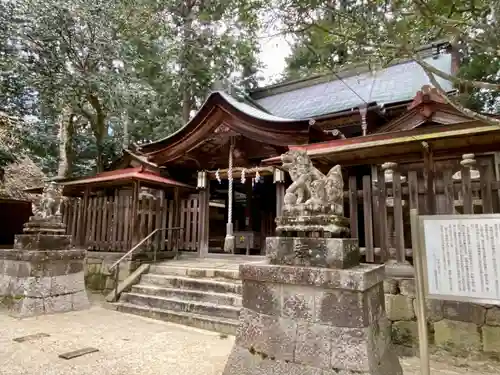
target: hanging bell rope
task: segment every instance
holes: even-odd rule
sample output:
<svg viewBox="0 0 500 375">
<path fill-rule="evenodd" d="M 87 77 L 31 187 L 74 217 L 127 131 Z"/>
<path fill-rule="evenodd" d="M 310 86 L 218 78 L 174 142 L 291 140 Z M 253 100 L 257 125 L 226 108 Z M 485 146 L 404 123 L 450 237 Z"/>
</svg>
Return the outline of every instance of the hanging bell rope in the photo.
<svg viewBox="0 0 500 375">
<path fill-rule="evenodd" d="M 233 232 L 232 214 L 233 198 L 233 165 L 234 143 L 234 137 L 231 137 L 230 141 L 228 173 L 228 219 L 226 227 L 226 235 L 224 243 L 224 251 L 234 253 L 235 245 L 235 240 Z"/>
</svg>

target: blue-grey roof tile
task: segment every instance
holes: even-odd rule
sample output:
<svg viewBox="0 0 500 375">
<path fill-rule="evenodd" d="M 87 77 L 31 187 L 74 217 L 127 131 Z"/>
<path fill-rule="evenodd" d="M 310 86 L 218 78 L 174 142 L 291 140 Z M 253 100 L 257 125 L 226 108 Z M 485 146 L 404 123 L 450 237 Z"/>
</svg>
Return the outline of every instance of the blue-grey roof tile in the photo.
<svg viewBox="0 0 500 375">
<path fill-rule="evenodd" d="M 337 79 L 331 81 L 268 96 L 256 100 L 258 104 L 274 115 L 285 118 L 304 119 L 328 114 L 350 109 L 364 103 L 377 102 L 377 104 L 388 104 L 412 99 L 423 85 L 430 84 L 428 77 L 421 67 L 416 62 L 412 61 L 388 67 L 376 72 L 370 72 L 348 77 L 342 81 Z M 430 57 L 424 60 L 430 64 L 446 73 L 451 74 L 451 54 L 441 54 L 434 58 Z M 445 91 L 452 91 L 452 84 L 448 81 L 438 78 L 439 82 Z"/>
</svg>

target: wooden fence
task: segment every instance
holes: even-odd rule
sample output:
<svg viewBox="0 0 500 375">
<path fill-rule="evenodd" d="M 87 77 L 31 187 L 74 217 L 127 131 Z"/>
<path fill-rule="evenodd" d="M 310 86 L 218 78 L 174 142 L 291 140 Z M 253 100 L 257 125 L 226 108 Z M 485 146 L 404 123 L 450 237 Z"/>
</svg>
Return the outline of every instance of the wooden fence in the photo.
<svg viewBox="0 0 500 375">
<path fill-rule="evenodd" d="M 412 261 L 412 251 L 410 221 L 410 209 L 417 209 L 420 214 L 460 214 L 483 213 L 499 213 L 499 183 L 494 176 L 493 160 L 486 158 L 473 167 L 461 165 L 459 160 L 436 163 L 432 171 L 428 174 L 421 165 L 406 166 L 389 163 L 376 167 L 376 172 L 365 176 L 349 176 L 344 194 L 346 213 L 350 220 L 352 238 L 358 238 L 367 262 L 383 262 L 389 259 L 395 259 L 400 262 L 407 260 Z"/>
<path fill-rule="evenodd" d="M 138 201 L 136 210 L 131 195 L 114 195 L 116 196 L 89 197 L 87 207 L 83 207 L 83 198 L 72 198 L 65 201 L 63 207 L 63 221 L 67 226 L 67 233 L 72 235 L 74 242 L 90 250 L 126 252 L 141 240 L 156 229 L 181 227 L 185 230 L 161 230 L 146 241 L 142 247 L 142 251 L 171 251 L 175 249 L 177 243 L 178 250 L 196 250 L 198 246 L 198 200 L 196 194 L 180 201 L 179 218 L 176 224 L 175 216 L 174 201 L 162 198 L 144 197 Z"/>
</svg>

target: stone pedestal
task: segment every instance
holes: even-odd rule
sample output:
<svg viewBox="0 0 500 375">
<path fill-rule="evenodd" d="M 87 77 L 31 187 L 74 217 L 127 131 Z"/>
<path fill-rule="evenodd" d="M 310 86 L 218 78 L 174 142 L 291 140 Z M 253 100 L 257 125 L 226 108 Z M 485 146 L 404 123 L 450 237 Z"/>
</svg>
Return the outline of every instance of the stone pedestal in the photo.
<svg viewBox="0 0 500 375">
<path fill-rule="evenodd" d="M 236 341 L 225 368 L 223 375 L 268 375 L 272 374 L 303 375 L 365 374 L 374 375 L 403 375 L 398 358 L 391 347 L 390 324 L 386 317 L 383 292 L 384 265 L 359 265 L 359 248 L 356 240 L 333 238 L 287 237 L 273 237 L 266 240 L 267 254 L 271 264 L 240 265 L 240 273 L 243 283 L 243 307 Z"/>
<path fill-rule="evenodd" d="M 12 316 L 23 317 L 85 309 L 90 306 L 84 285 L 84 272 L 85 250 L 77 250 L 72 248 L 70 236 L 64 234 L 64 225 L 56 218 L 45 219 L 31 218 L 29 222 L 25 224 L 24 234 L 16 236 L 14 249 L 8 249 L 0 250 L 0 301 L 9 311 Z"/>
</svg>

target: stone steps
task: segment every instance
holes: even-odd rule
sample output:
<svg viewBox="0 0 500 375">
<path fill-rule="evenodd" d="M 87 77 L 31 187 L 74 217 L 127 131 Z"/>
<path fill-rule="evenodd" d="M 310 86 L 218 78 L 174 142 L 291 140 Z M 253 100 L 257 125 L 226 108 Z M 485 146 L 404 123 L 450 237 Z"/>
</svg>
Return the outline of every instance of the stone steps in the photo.
<svg viewBox="0 0 500 375">
<path fill-rule="evenodd" d="M 217 304 L 206 302 L 183 300 L 178 298 L 172 297 L 169 298 L 157 296 L 132 293 L 125 293 L 121 301 L 133 304 L 137 306 L 149 307 L 150 308 L 165 310 L 180 312 L 185 312 L 203 315 L 207 315 L 211 317 L 219 317 L 237 320 L 239 316 L 240 308 L 233 306 Z"/>
<path fill-rule="evenodd" d="M 241 281 L 236 282 L 234 281 L 230 282 L 218 280 L 206 279 L 202 279 L 170 275 L 161 275 L 149 273 L 142 276 L 140 284 L 145 284 L 158 286 L 162 287 L 186 289 L 219 293 L 241 294 Z"/>
<path fill-rule="evenodd" d="M 123 302 L 119 302 L 115 304 L 116 310 L 123 312 L 174 323 L 217 332 L 226 334 L 235 335 L 238 328 L 238 320 L 217 317 L 213 317 L 192 313 L 166 310 L 141 306 Z"/>
<path fill-rule="evenodd" d="M 150 266 L 148 273 L 142 275 L 138 284 L 132 286 L 130 292 L 122 294 L 119 302 L 114 305 L 117 310 L 124 312 L 214 331 L 226 334 L 235 334 L 238 326 L 238 321 L 242 303 L 241 291 L 242 287 L 238 269 L 217 269 L 213 267 L 202 268 L 196 265 L 186 267 L 167 263 L 162 263 Z"/>
<path fill-rule="evenodd" d="M 161 265 L 152 265 L 150 269 L 150 273 L 155 274 L 162 275 L 166 275 L 185 276 L 195 278 L 216 278 L 223 279 L 240 281 L 239 276 L 239 270 L 215 269 L 206 268 L 190 267 L 175 267 L 159 264 Z"/>
<path fill-rule="evenodd" d="M 241 307 L 242 303 L 241 295 L 226 293 L 218 293 L 194 290 L 173 288 L 167 288 L 150 285 L 136 285 L 132 287 L 131 292 L 135 294 L 150 295 L 161 297 L 173 297 L 187 301 L 198 301 L 224 305 Z"/>
</svg>

